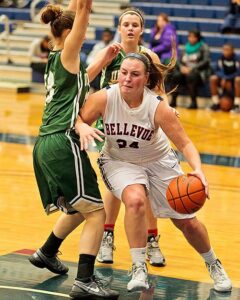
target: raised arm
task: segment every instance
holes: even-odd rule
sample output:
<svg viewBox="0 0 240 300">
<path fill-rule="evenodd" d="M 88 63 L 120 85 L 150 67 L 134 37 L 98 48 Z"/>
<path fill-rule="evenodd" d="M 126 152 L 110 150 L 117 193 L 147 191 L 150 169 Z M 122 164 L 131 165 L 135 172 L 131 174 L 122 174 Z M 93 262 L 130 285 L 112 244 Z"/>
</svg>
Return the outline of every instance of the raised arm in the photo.
<svg viewBox="0 0 240 300">
<path fill-rule="evenodd" d="M 64 45 L 64 49 L 62 50 L 61 59 L 63 64 L 65 68 L 71 72 L 76 73 L 78 72 L 80 59 L 79 53 L 81 49 L 86 33 L 87 28 L 89 20 L 89 15 L 91 11 L 92 4 L 92 0 L 76 0 L 76 13 L 72 29 L 69 34 L 66 38 Z M 74 2 L 70 6 L 73 10 L 75 6 Z"/>
<path fill-rule="evenodd" d="M 68 8 L 66 9 L 76 12 L 77 8 L 77 1 L 79 0 L 70 0 L 69 5 L 68 3 Z"/>
<path fill-rule="evenodd" d="M 87 68 L 87 72 L 89 77 L 90 83 L 102 70 L 102 69 L 110 63 L 112 62 L 112 61 L 117 55 L 122 48 L 122 46 L 118 43 L 114 43 L 99 51 L 94 60 Z"/>
</svg>

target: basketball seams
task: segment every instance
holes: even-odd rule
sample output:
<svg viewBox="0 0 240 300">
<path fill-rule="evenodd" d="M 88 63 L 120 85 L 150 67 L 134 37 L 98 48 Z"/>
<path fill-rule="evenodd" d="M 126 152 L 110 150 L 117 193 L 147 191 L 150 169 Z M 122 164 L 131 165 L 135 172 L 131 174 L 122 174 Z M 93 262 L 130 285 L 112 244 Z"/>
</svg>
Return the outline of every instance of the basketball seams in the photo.
<svg viewBox="0 0 240 300">
<path fill-rule="evenodd" d="M 191 176 L 181 175 L 171 180 L 166 193 L 166 197 L 171 208 L 181 214 L 189 214 L 193 213 L 197 211 L 204 205 L 206 198 L 205 192 L 205 188 L 202 183 L 200 179 L 196 176 L 190 175 Z"/>
<path fill-rule="evenodd" d="M 169 186 L 168 190 L 171 195 L 172 199 L 167 200 L 169 201 L 173 201 L 174 206 L 174 210 L 176 210 L 176 205 L 175 201 L 173 197 L 172 191 L 171 190 Z"/>
<path fill-rule="evenodd" d="M 183 197 L 187 197 L 185 196 L 193 195 L 200 192 L 204 190 L 205 189 L 200 189 L 202 190 L 198 190 L 188 195 L 189 194 L 185 194 L 181 196 Z M 169 200 L 175 200 L 179 198 L 180 197 L 173 197 Z"/>
<path fill-rule="evenodd" d="M 190 201 L 200 207 L 203 205 L 196 202 L 193 200 L 192 201 L 191 195 L 193 195 L 204 190 L 203 188 L 200 190 L 196 191 L 193 193 L 189 193 L 190 184 L 192 183 L 194 179 L 198 178 L 200 180 L 198 177 L 193 176 L 188 182 L 187 187 L 187 195 Z"/>
<path fill-rule="evenodd" d="M 190 213 L 186 208 L 182 199 L 181 195 L 180 194 L 179 185 L 178 185 L 180 177 L 181 179 L 180 175 L 177 179 L 176 183 L 179 196 L 180 202 L 181 200 L 182 205 L 186 212 L 187 213 L 189 214 Z"/>
</svg>

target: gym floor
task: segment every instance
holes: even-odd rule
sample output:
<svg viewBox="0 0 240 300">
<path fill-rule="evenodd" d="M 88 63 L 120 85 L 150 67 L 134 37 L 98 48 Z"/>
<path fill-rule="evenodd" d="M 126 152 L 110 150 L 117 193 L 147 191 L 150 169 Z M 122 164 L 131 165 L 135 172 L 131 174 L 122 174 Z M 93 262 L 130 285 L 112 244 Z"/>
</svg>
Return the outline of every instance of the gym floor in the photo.
<svg viewBox="0 0 240 300">
<path fill-rule="evenodd" d="M 35 137 L 37 136 L 44 104 L 44 96 L 40 94 L 20 94 L 0 92 L 1 99 L 0 106 L 0 245 L 0 300 L 45 299 L 58 299 L 67 298 L 76 273 L 78 254 L 78 245 L 81 226 L 68 237 L 61 247 L 62 255 L 60 256 L 70 268 L 69 274 L 64 276 L 57 276 L 45 269 L 34 268 L 28 261 L 28 255 L 40 246 L 49 234 L 59 214 L 46 216 L 42 208 L 34 176 L 32 165 L 32 151 Z M 213 112 L 202 109 L 190 111 L 179 107 L 180 117 L 185 129 L 201 153 L 205 173 L 209 182 L 211 198 L 197 214 L 198 218 L 207 226 L 213 247 L 219 258 L 222 262 L 233 283 L 233 291 L 229 294 L 214 293 L 212 281 L 201 258 L 187 243 L 180 232 L 176 230 L 169 220 L 162 219 L 158 220 L 158 228 L 161 235 L 160 246 L 167 260 L 167 266 L 160 268 L 149 266 L 149 272 L 155 288 L 153 299 L 171 300 L 176 299 L 202 300 L 211 299 L 227 299 L 240 300 L 240 265 L 239 261 L 240 241 L 239 233 L 240 151 L 239 135 L 240 131 L 240 115 L 221 112 Z M 123 226 L 124 207 L 122 207 L 116 226 L 114 261 L 112 266 L 97 264 L 96 274 L 110 282 L 112 287 L 120 291 L 120 300 L 139 299 L 140 293 L 127 293 L 126 286 L 128 279 L 127 273 L 131 266 L 129 250 Z M 105 189 L 96 165 L 97 152 L 89 152 L 92 162 L 99 176 L 99 183 L 104 197 Z M 187 164 L 182 162 L 182 166 L 185 172 L 189 171 Z"/>
</svg>

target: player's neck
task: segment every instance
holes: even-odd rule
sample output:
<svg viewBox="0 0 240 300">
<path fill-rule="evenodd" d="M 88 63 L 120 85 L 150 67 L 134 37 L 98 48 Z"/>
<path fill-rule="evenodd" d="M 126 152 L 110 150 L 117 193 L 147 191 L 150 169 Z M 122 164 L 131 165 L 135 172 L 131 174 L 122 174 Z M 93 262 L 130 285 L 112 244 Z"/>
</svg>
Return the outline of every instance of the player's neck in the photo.
<svg viewBox="0 0 240 300">
<path fill-rule="evenodd" d="M 133 52 L 139 52 L 139 45 L 135 43 L 129 43 L 129 42 L 127 43 L 121 42 L 121 44 L 125 53 L 127 54 Z"/>
</svg>

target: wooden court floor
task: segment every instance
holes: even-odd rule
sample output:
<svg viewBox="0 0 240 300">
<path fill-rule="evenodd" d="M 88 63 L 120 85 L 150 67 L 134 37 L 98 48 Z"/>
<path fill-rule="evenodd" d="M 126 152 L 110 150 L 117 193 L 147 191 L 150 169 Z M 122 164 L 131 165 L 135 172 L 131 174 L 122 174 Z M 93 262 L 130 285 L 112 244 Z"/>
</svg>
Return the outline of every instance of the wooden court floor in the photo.
<svg viewBox="0 0 240 300">
<path fill-rule="evenodd" d="M 61 248 L 62 254 L 61 258 L 72 266 L 71 276 L 65 281 L 69 284 L 64 286 L 64 279 L 55 278 L 49 271 L 37 270 L 30 266 L 24 253 L 38 248 L 47 237 L 58 215 L 46 216 L 42 208 L 32 168 L 32 152 L 35 135 L 37 136 L 44 104 L 44 96 L 39 94 L 20 94 L 0 92 L 0 263 L 0 299 L 61 299 L 61 293 L 67 296 L 75 274 L 78 255 L 78 243 L 81 226 L 66 239 Z M 159 295 L 153 299 L 202 299 L 240 299 L 240 261 L 239 257 L 240 249 L 240 207 L 239 203 L 240 185 L 240 115 L 218 112 L 212 112 L 202 109 L 195 111 L 190 111 L 179 107 L 180 117 L 185 129 L 201 153 L 205 171 L 210 187 L 210 194 L 211 198 L 197 214 L 198 218 L 207 226 L 213 247 L 233 282 L 234 289 L 231 295 L 215 295 L 212 290 L 212 282 L 201 258 L 186 242 L 180 232 L 175 229 L 169 220 L 158 220 L 158 227 L 161 235 L 160 245 L 167 261 L 166 267 L 158 268 L 149 266 L 149 271 L 158 283 Z M 126 238 L 123 227 L 124 208 L 122 207 L 116 226 L 116 231 L 114 261 L 112 272 L 117 276 L 125 276 L 123 281 L 117 279 L 117 286 L 121 292 L 125 290 L 127 279 L 126 271 L 130 268 L 130 257 Z M 37 283 L 42 288 L 44 281 L 50 282 L 50 286 L 56 285 L 56 295 L 30 292 L 23 295 L 17 290 L 5 288 L 9 286 L 20 286 L 30 290 Z M 97 153 L 91 151 L 90 156 L 96 170 L 99 174 L 96 164 Z M 28 284 L 22 285 L 16 282 L 26 275 Z M 100 188 L 104 196 L 105 188 L 99 175 Z M 159 291 L 166 286 L 171 287 L 167 294 Z M 139 299 L 134 296 L 128 296 L 124 294 L 121 299 Z M 187 172 L 190 168 L 182 161 L 182 168 Z M 98 264 L 98 268 L 106 267 Z M 15 252 L 20 250 L 20 254 Z"/>
</svg>

